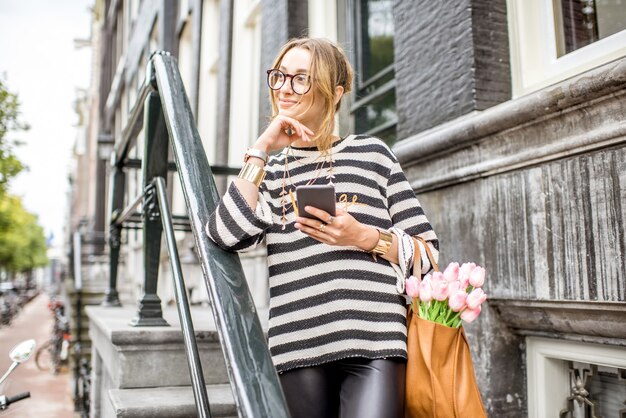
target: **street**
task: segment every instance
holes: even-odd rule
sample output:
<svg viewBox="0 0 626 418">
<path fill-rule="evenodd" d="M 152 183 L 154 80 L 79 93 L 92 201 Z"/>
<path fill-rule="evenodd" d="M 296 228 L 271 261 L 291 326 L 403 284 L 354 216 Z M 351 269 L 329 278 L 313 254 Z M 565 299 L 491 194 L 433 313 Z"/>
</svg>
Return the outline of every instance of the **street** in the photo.
<svg viewBox="0 0 626 418">
<path fill-rule="evenodd" d="M 6 411 L 0 412 L 0 417 L 39 418 L 73 418 L 73 402 L 71 396 L 71 374 L 64 370 L 55 377 L 52 373 L 38 370 L 35 363 L 35 357 L 34 352 L 29 360 L 19 365 L 0 388 L 0 394 L 11 396 L 30 390 L 31 397 L 10 405 Z M 9 352 L 18 343 L 28 339 L 35 338 L 38 347 L 45 343 L 50 336 L 52 325 L 52 315 L 47 306 L 49 300 L 47 295 L 41 294 L 22 308 L 21 312 L 14 318 L 10 326 L 0 327 L 0 371 L 3 375 L 11 363 Z"/>
</svg>

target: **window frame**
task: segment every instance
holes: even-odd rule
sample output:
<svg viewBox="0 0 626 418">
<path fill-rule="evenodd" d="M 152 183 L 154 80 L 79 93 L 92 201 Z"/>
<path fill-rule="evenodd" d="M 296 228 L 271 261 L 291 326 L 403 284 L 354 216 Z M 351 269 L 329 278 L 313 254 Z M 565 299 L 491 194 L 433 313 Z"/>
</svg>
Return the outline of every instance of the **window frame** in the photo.
<svg viewBox="0 0 626 418">
<path fill-rule="evenodd" d="M 368 105 L 383 95 L 393 91 L 395 101 L 395 89 L 396 85 L 395 68 L 395 61 L 371 76 L 366 81 L 362 77 L 362 73 L 361 68 L 362 62 L 362 44 L 363 40 L 361 34 L 363 33 L 361 25 L 361 2 L 358 0 L 343 0 L 338 2 L 338 9 L 343 8 L 344 13 L 338 13 L 338 16 L 343 16 L 345 24 L 345 32 L 341 34 L 345 40 L 344 44 L 356 46 L 352 48 L 346 48 L 347 53 L 356 73 L 354 83 L 352 99 L 349 104 L 350 127 L 353 132 L 359 129 L 356 125 L 356 112 L 360 109 Z M 397 112 L 397 101 L 395 115 L 393 119 L 364 131 L 356 133 L 371 135 L 375 136 L 392 128 L 396 128 L 396 138 L 394 142 L 398 140 L 397 135 L 397 125 L 398 121 Z M 384 77 L 387 76 L 394 71 L 394 77 L 363 97 L 357 98 L 360 91 L 370 86 Z"/>
<path fill-rule="evenodd" d="M 587 363 L 616 368 L 626 368 L 626 351 L 622 347 L 540 337 L 526 337 L 528 416 L 544 416 L 548 417 L 559 416 L 559 412 L 565 407 L 567 398 L 570 394 L 570 380 L 567 362 L 570 361 Z"/>
<path fill-rule="evenodd" d="M 626 30 L 624 30 L 564 55 L 558 58 L 558 38 L 555 25 L 556 20 L 555 9 L 558 5 L 558 0 L 525 1 L 521 0 L 507 0 L 508 27 L 510 44 L 512 87 L 513 98 L 520 97 L 579 74 L 596 67 L 626 56 Z"/>
</svg>

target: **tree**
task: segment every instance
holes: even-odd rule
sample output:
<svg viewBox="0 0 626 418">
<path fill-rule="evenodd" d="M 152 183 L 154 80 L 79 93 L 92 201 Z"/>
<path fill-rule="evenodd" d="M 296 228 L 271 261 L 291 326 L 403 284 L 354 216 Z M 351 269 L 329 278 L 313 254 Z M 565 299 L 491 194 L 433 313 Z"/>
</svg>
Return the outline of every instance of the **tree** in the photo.
<svg viewBox="0 0 626 418">
<path fill-rule="evenodd" d="M 30 129 L 27 124 L 20 122 L 19 117 L 19 103 L 16 95 L 10 92 L 0 77 L 0 198 L 7 192 L 9 181 L 23 170 L 24 166 L 15 155 L 13 150 L 15 146 L 20 145 L 17 141 L 9 139 L 7 135 L 9 131 L 17 131 Z"/>
<path fill-rule="evenodd" d="M 14 149 L 20 142 L 8 138 L 7 134 L 11 131 L 27 130 L 29 126 L 19 121 L 19 103 L 16 95 L 9 91 L 0 78 L 0 269 L 12 274 L 29 271 L 47 264 L 46 243 L 43 229 L 39 226 L 37 217 L 25 210 L 19 197 L 13 196 L 7 193 L 10 180 L 23 170 L 24 166 L 14 153 Z"/>
<path fill-rule="evenodd" d="M 44 266 L 48 263 L 46 243 L 43 228 L 39 226 L 37 217 L 24 209 L 20 198 L 5 194 L 0 201 L 0 269 L 12 274 L 29 271 L 35 268 Z"/>
</svg>

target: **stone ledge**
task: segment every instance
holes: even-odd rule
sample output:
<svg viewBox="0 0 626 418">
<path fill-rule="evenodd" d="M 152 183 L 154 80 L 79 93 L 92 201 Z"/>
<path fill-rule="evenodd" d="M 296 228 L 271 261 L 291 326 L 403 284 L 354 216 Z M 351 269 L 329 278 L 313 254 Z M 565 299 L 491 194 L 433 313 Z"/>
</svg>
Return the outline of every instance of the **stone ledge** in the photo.
<svg viewBox="0 0 626 418">
<path fill-rule="evenodd" d="M 401 141 L 394 146 L 393 150 L 401 163 L 416 192 L 422 192 L 566 157 L 626 143 L 626 123 L 623 118 L 626 113 L 626 58 L 615 61 L 534 93 L 498 105 L 481 112 L 473 113 Z"/>
<path fill-rule="evenodd" d="M 626 302 L 604 302 L 570 301 L 503 299 L 489 299 L 488 304 L 498 312 L 500 319 L 510 328 L 521 335 L 532 335 L 626 346 Z"/>
<path fill-rule="evenodd" d="M 100 328 L 113 344 L 119 345 L 141 343 L 142 345 L 151 344 L 183 343 L 183 341 L 178 314 L 176 308 L 167 308 L 163 310 L 163 317 L 172 326 L 150 327 L 134 327 L 129 324 L 131 320 L 136 314 L 136 307 L 116 307 L 88 306 L 84 308 L 92 323 Z M 210 308 L 195 308 L 191 310 L 197 341 L 218 342 L 219 338 Z M 268 329 L 268 310 L 257 310 L 258 315 L 264 330 Z"/>
<path fill-rule="evenodd" d="M 126 389 L 114 389 L 109 391 L 109 395 L 116 418 L 174 418 L 193 417 L 197 416 L 192 387 L 162 387 L 160 388 Z M 237 411 L 229 385 L 207 385 L 207 390 L 211 413 L 211 417 L 237 417 Z"/>
</svg>

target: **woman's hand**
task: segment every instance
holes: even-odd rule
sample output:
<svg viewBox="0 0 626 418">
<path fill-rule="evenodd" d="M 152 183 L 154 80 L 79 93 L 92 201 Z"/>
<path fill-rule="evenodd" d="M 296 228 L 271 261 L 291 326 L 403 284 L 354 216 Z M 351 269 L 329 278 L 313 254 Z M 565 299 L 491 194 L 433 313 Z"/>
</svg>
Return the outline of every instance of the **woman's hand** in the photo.
<svg viewBox="0 0 626 418">
<path fill-rule="evenodd" d="M 278 114 L 256 141 L 254 147 L 269 153 L 270 152 L 281 149 L 300 139 L 306 142 L 312 142 L 311 136 L 315 134 L 310 129 L 295 119 Z M 294 133 L 291 135 L 287 134 L 288 130 Z"/>
<path fill-rule="evenodd" d="M 346 246 L 354 246 L 362 249 L 368 251 L 375 247 L 378 241 L 378 233 L 375 228 L 365 225 L 359 222 L 346 211 L 338 208 L 336 210 L 336 216 L 332 216 L 323 210 L 314 207 L 308 206 L 304 210 L 320 219 L 312 219 L 301 217 L 296 218 L 295 227 L 311 237 L 319 241 L 329 245 Z"/>
</svg>

